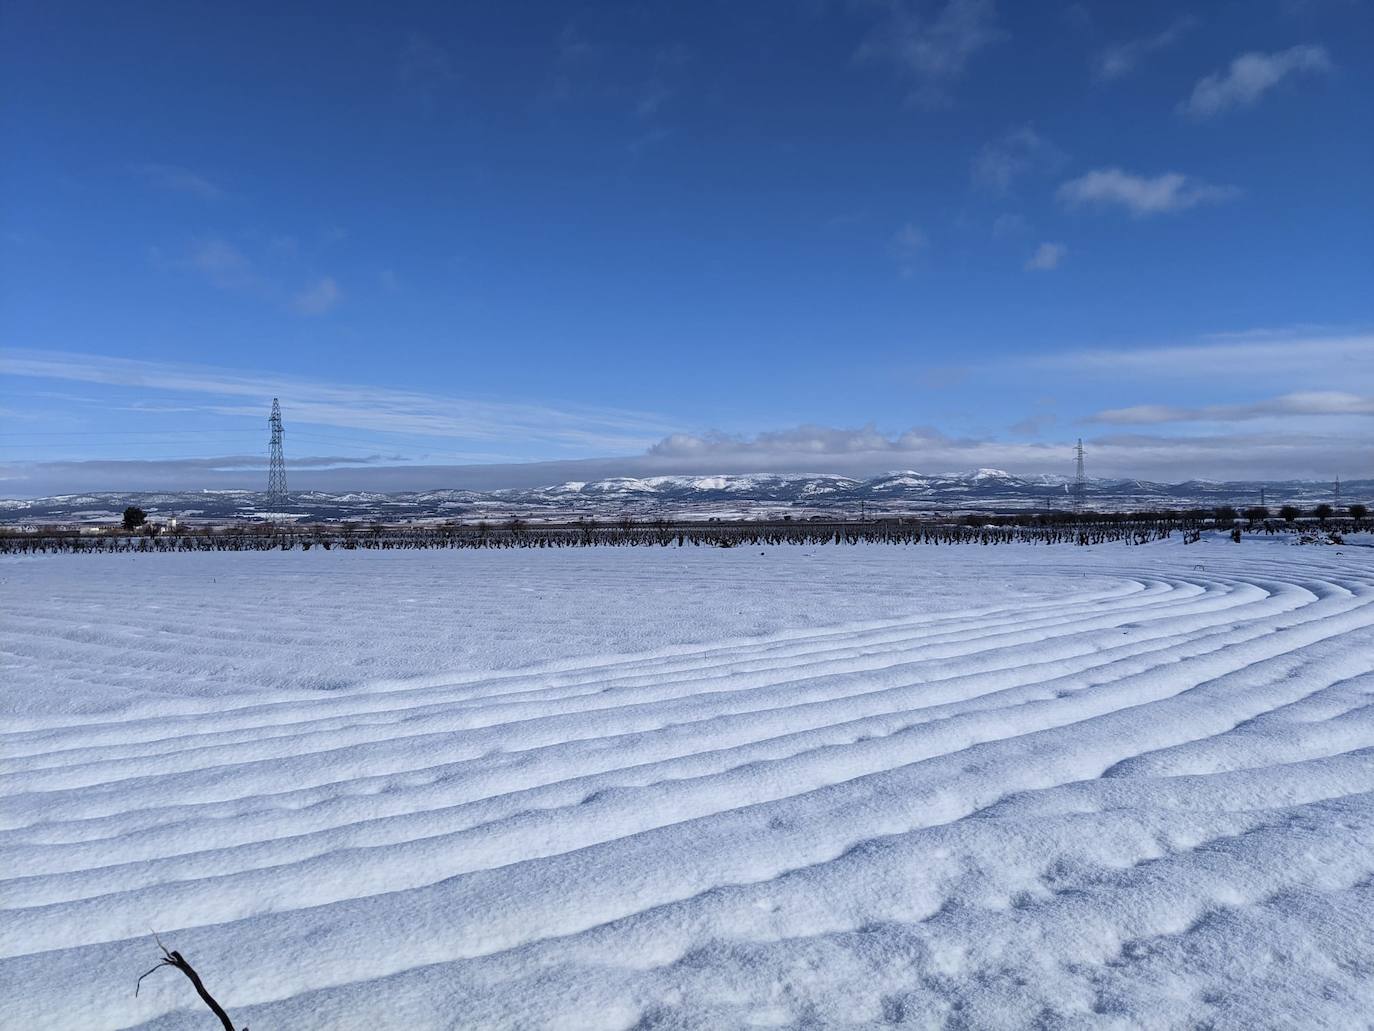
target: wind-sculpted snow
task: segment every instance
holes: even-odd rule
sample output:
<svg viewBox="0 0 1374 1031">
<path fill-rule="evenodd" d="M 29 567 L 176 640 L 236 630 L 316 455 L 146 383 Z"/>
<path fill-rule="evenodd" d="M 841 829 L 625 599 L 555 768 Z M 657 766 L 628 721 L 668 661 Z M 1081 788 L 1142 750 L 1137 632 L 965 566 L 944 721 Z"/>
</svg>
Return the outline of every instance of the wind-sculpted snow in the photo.
<svg viewBox="0 0 1374 1031">
<path fill-rule="evenodd" d="M 3 564 L 6 688 L 0 819 L 0 1026 L 191 1028 L 212 1019 L 174 973 L 132 984 L 157 958 L 150 928 L 189 958 L 239 1023 L 264 1028 L 502 1027 L 721 1028 L 767 1025 L 886 1027 L 1360 1027 L 1374 1010 L 1374 551 L 1212 541 L 1194 546 L 681 550 L 508 554 L 87 556 Z"/>
</svg>

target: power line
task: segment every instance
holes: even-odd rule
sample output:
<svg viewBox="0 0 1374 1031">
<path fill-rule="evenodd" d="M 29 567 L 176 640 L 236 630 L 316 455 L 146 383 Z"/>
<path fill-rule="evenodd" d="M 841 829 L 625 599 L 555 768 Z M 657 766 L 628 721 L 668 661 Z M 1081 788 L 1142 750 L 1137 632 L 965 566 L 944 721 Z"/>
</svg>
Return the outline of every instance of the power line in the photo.
<svg viewBox="0 0 1374 1031">
<path fill-rule="evenodd" d="M 9 443 L 10 438 L 24 439 L 38 437 L 102 437 L 143 438 L 139 440 L 127 439 L 98 444 L 80 444 L 84 448 L 108 447 L 119 448 L 142 442 L 153 443 L 165 441 L 168 434 L 142 430 L 132 431 L 81 431 L 41 432 L 14 434 L 8 433 L 0 434 L 0 440 L 7 449 L 63 447 L 61 441 L 47 441 L 39 443 Z M 344 444 L 376 450 L 406 448 L 421 449 L 429 453 L 451 455 L 457 457 L 469 457 L 468 453 L 433 448 L 424 443 L 417 443 L 414 435 L 406 435 L 406 439 L 395 441 L 379 438 L 365 440 L 302 432 L 298 429 L 292 433 L 295 438 L 319 442 Z M 179 438 L 194 435 L 208 437 L 256 437 L 258 431 L 249 429 L 237 430 L 202 430 L 177 428 L 168 432 Z"/>
<path fill-rule="evenodd" d="M 141 447 L 165 442 L 165 435 L 144 440 L 97 443 L 86 443 L 82 442 L 66 444 L 59 442 L 27 444 L 16 444 L 0 443 L 0 450 L 47 449 L 78 448 L 82 451 L 113 448 L 126 450 L 132 447 Z M 172 435 L 181 436 L 174 431 Z"/>
<path fill-rule="evenodd" d="M 163 436 L 147 430 L 105 431 L 96 431 L 41 431 L 18 433 L 6 431 L 5 435 L 23 438 L 57 436 L 98 436 L 102 437 L 119 436 Z M 258 431 L 247 429 L 179 429 L 175 431 L 178 436 L 190 434 L 226 435 L 255 435 Z"/>
<path fill-rule="evenodd" d="M 77 447 L 82 452 L 97 450 L 123 450 L 145 444 L 150 445 L 166 442 L 168 434 L 138 430 L 134 431 L 65 431 L 39 432 L 0 436 L 0 450 L 32 450 Z M 380 437 L 368 440 L 297 431 L 292 432 L 295 439 L 372 452 L 421 452 L 427 457 L 448 458 L 469 462 L 482 461 L 470 452 L 438 448 L 412 434 L 404 435 L 405 439 L 391 440 Z M 258 431 L 248 430 L 174 429 L 168 432 L 179 439 L 194 435 L 210 444 L 216 438 L 224 438 L 227 443 L 254 436 Z M 99 442 L 47 440 L 41 442 L 9 443 L 9 436 L 21 438 L 54 437 L 120 437 L 120 440 L 103 440 Z M 417 456 L 410 454 L 398 456 L 404 461 L 415 461 Z M 53 457 L 45 460 L 62 461 L 81 459 Z M 178 456 L 187 458 L 210 457 L 202 454 Z"/>
</svg>

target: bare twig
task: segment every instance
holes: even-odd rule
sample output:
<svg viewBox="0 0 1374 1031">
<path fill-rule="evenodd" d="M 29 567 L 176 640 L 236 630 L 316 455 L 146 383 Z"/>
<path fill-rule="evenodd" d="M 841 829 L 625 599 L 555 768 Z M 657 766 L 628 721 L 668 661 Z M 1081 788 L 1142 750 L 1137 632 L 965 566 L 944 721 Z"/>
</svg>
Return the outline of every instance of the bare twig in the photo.
<svg viewBox="0 0 1374 1031">
<path fill-rule="evenodd" d="M 135 995 L 137 996 L 142 980 L 164 966 L 171 966 L 181 971 L 191 982 L 197 993 L 203 1001 L 219 1019 L 225 1031 L 237 1031 L 227 1013 L 208 991 L 195 970 L 178 951 L 169 951 L 155 933 L 154 937 L 164 956 L 157 965 L 140 976 L 136 983 Z M 249 1031 L 246 1026 L 242 1031 Z"/>
</svg>

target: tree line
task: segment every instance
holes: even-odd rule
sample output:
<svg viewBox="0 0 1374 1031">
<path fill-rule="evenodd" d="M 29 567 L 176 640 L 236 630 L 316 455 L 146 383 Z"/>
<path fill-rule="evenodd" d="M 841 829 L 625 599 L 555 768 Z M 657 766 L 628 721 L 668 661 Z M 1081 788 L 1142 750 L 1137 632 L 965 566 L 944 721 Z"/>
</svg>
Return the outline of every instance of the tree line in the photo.
<svg viewBox="0 0 1374 1031">
<path fill-rule="evenodd" d="M 1283 506 L 1274 518 L 1266 507 L 1238 510 L 1223 506 L 1211 510 L 1068 513 L 1024 513 L 1001 516 L 970 514 L 955 518 L 907 517 L 860 521 L 808 520 L 674 522 L 664 519 L 638 521 L 628 517 L 606 523 L 586 518 L 571 522 L 530 524 L 516 517 L 502 522 L 388 525 L 351 523 L 298 525 L 258 524 L 160 528 L 126 512 L 122 528 L 95 535 L 76 530 L 0 531 L 0 553 L 70 552 L 93 553 L 302 550 L 405 550 L 435 548 L 531 548 L 617 546 L 700 546 L 723 547 L 789 544 L 817 545 L 870 543 L 991 546 L 1014 543 L 1087 546 L 1112 543 L 1137 545 L 1181 535 L 1185 543 L 1196 543 L 1206 529 L 1228 531 L 1236 542 L 1245 534 L 1274 534 L 1312 525 L 1295 506 Z M 1338 541 L 1341 533 L 1362 530 L 1369 515 L 1364 505 L 1352 504 L 1341 517 L 1329 505 L 1318 505 L 1310 514 L 1316 528 Z"/>
</svg>

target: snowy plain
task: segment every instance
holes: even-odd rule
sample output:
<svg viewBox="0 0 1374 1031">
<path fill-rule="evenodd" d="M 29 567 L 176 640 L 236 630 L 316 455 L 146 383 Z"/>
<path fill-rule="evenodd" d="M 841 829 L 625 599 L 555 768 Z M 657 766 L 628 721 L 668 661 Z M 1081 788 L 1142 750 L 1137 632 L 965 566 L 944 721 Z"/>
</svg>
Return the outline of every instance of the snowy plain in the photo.
<svg viewBox="0 0 1374 1031">
<path fill-rule="evenodd" d="M 1198 545 L 690 548 L 49 556 L 0 560 L 0 1027 L 208 1029 L 215 1021 L 175 970 L 133 983 L 158 957 L 149 929 L 188 957 L 239 1024 L 254 1028 L 1215 1027 L 1368 1027 L 1374 1010 L 1374 549 L 1210 540 Z"/>
</svg>

